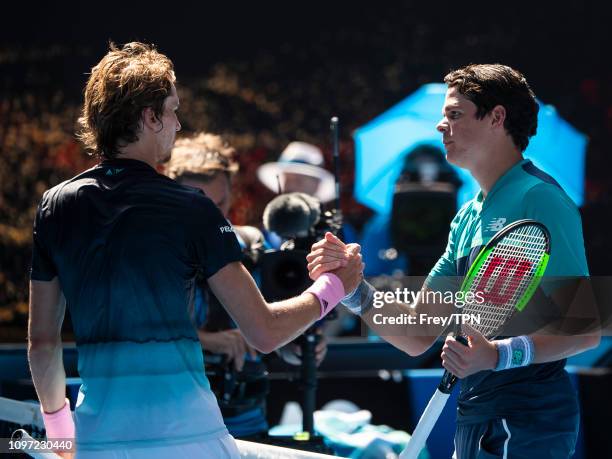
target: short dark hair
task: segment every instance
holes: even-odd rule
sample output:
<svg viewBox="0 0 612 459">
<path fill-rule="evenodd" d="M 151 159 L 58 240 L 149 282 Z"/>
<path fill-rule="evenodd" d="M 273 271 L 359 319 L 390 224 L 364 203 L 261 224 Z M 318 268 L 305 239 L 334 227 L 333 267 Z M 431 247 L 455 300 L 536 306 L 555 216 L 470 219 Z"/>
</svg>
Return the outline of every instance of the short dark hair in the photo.
<svg viewBox="0 0 612 459">
<path fill-rule="evenodd" d="M 175 78 L 172 62 L 164 55 L 158 52 L 154 46 L 132 41 L 119 48 L 111 42 L 109 51 L 93 69 L 86 85 L 83 109 L 78 121 L 81 129 L 78 135 L 90 152 L 100 157 L 112 158 L 118 155 L 120 147 L 138 140 L 138 134 L 141 129 L 142 110 L 150 106 L 158 118 L 162 117 L 165 99 L 170 95 Z"/>
<path fill-rule="evenodd" d="M 502 105 L 506 110 L 506 117 L 504 123 L 504 127 L 513 140 L 516 147 L 523 151 L 528 147 L 529 138 L 537 133 L 537 118 L 539 107 L 534 94 L 523 75 L 518 71 L 507 66 L 499 64 L 472 64 L 465 67 L 452 71 L 445 76 L 444 80 L 450 88 L 456 88 L 458 92 L 474 103 L 477 108 L 476 118 L 481 119 L 491 111 L 496 105 Z"/>
</svg>

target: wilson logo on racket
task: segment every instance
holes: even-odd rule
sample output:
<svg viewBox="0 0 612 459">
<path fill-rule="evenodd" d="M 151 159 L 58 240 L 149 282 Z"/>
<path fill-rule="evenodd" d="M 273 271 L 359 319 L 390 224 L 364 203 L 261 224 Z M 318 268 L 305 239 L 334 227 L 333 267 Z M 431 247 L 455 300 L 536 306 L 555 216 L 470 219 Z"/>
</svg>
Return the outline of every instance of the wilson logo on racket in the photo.
<svg viewBox="0 0 612 459">
<path fill-rule="evenodd" d="M 506 304 L 513 296 L 522 284 L 523 279 L 531 270 L 533 266 L 532 262 L 528 260 L 517 258 L 504 258 L 500 256 L 492 256 L 478 284 L 476 285 L 475 290 L 482 292 L 483 301 L 499 304 Z"/>
</svg>

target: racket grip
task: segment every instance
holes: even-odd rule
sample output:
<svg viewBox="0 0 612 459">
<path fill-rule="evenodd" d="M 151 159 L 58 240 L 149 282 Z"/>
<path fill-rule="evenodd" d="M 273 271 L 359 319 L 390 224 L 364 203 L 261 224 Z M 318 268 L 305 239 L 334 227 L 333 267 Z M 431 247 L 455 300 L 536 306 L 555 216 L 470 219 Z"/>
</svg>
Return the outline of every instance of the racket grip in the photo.
<svg viewBox="0 0 612 459">
<path fill-rule="evenodd" d="M 428 437 L 436 423 L 450 395 L 437 389 L 424 411 L 406 447 L 399 456 L 399 459 L 416 459 L 426 443 Z"/>
<path fill-rule="evenodd" d="M 445 370 L 444 374 L 440 383 L 437 389 L 446 394 L 450 394 L 452 391 L 454 386 L 457 382 L 458 378 L 449 371 Z M 455 336 L 455 340 L 466 346 L 469 344 L 466 337 L 462 335 Z"/>
</svg>

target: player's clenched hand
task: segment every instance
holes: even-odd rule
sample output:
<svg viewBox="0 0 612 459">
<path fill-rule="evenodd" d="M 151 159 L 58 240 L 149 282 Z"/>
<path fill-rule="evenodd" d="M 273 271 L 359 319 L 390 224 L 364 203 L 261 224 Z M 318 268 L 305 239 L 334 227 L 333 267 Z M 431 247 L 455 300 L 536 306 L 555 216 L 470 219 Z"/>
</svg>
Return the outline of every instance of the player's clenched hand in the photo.
<svg viewBox="0 0 612 459">
<path fill-rule="evenodd" d="M 347 248 L 348 257 L 346 266 L 340 268 L 330 272 L 339 277 L 343 284 L 345 293 L 349 293 L 354 291 L 361 281 L 363 277 L 363 273 L 364 265 L 362 261 L 362 257 L 359 251 L 359 247 L 356 245 Z"/>
<path fill-rule="evenodd" d="M 468 346 L 464 345 L 451 336 L 446 338 L 441 354 L 443 367 L 459 378 L 464 378 L 480 371 L 494 369 L 497 362 L 497 350 L 495 345 L 484 337 L 481 333 L 466 324 L 463 327 L 464 332 L 468 337 Z"/>
<path fill-rule="evenodd" d="M 354 250 L 358 255 L 361 247 L 357 244 L 345 244 L 338 238 L 330 232 L 326 232 L 325 238 L 312 245 L 311 251 L 307 256 L 309 275 L 312 280 L 316 280 L 322 273 L 332 271 L 339 268 L 347 266 L 350 255 L 350 250 Z"/>
</svg>

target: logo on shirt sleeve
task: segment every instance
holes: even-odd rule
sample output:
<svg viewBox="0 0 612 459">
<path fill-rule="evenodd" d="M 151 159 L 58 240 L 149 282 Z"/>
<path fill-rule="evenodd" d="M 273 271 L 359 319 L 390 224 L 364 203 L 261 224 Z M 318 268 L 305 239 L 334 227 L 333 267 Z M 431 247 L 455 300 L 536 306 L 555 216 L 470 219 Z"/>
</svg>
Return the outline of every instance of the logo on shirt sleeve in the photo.
<svg viewBox="0 0 612 459">
<path fill-rule="evenodd" d="M 507 220 L 506 218 L 502 217 L 498 218 L 493 218 L 489 223 L 486 228 L 489 231 L 494 231 L 496 232 L 501 230 L 504 226 Z"/>
<path fill-rule="evenodd" d="M 228 233 L 232 233 L 234 232 L 234 228 L 231 226 L 227 225 L 225 226 L 221 226 L 219 227 L 221 234 Z"/>
</svg>

